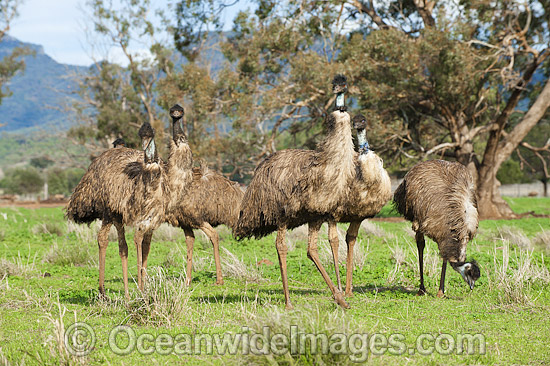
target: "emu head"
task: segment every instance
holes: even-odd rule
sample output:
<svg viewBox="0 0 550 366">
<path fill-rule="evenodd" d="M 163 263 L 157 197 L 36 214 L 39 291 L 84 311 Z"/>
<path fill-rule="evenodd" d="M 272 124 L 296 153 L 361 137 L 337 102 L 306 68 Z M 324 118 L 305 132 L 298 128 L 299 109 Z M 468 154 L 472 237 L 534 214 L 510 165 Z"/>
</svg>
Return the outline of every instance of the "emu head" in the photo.
<svg viewBox="0 0 550 366">
<path fill-rule="evenodd" d="M 333 93 L 336 94 L 336 109 L 343 112 L 347 110 L 345 103 L 344 95 L 347 90 L 347 80 L 345 76 L 341 74 L 336 74 L 332 82 L 333 89 Z"/>
<path fill-rule="evenodd" d="M 359 149 L 360 157 L 361 158 L 366 155 L 369 151 L 369 145 L 367 140 L 366 131 L 367 123 L 366 118 L 361 114 L 357 114 L 359 115 L 354 116 L 353 121 L 352 119 L 353 126 L 357 131 L 358 145 Z"/>
<path fill-rule="evenodd" d="M 469 285 L 471 290 L 473 290 L 475 282 L 480 276 L 480 270 L 478 265 L 476 261 L 472 260 L 471 262 L 451 262 L 451 265 L 454 270 L 461 274 L 465 282 Z"/>
<path fill-rule="evenodd" d="M 142 148 L 145 153 L 145 163 L 149 163 L 157 161 L 156 146 L 155 147 L 154 137 L 155 135 L 154 130 L 151 125 L 146 121 L 141 127 L 138 134 L 141 139 L 142 144 Z"/>
<path fill-rule="evenodd" d="M 186 141 L 186 137 L 183 131 L 183 123 L 184 109 L 179 104 L 175 104 L 174 106 L 170 108 L 170 117 L 172 118 L 173 128 L 173 141 L 177 144 L 182 141 Z"/>
<path fill-rule="evenodd" d="M 355 115 L 352 120 L 353 124 L 353 127 L 357 130 L 363 130 L 367 128 L 367 122 L 366 117 L 361 114 L 357 114 L 359 115 Z"/>
<path fill-rule="evenodd" d="M 123 138 L 118 138 L 112 142 L 113 146 L 113 148 L 123 147 L 125 146 L 125 142 Z"/>
</svg>

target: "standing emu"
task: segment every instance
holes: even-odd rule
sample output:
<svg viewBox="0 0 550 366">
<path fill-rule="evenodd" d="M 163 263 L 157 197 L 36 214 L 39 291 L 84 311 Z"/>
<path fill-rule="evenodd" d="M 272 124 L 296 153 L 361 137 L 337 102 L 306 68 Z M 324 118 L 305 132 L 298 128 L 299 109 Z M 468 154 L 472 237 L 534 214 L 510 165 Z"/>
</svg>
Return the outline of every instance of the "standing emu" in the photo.
<svg viewBox="0 0 550 366">
<path fill-rule="evenodd" d="M 441 160 L 434 160 L 419 163 L 408 172 L 394 194 L 394 204 L 399 213 L 412 223 L 412 227 L 415 232 L 419 256 L 420 284 L 419 295 L 425 294 L 423 271 L 423 253 L 425 245 L 424 234 L 437 243 L 443 262 L 439 289 L 437 296 L 441 298 L 444 294 L 444 287 L 446 266 L 449 261 L 453 269 L 460 273 L 472 290 L 475 282 L 480 276 L 480 271 L 476 261 L 466 262 L 466 245 L 475 235 L 478 225 L 478 215 L 474 184 L 472 176 L 463 165 L 457 162 L 449 162 Z"/>
<path fill-rule="evenodd" d="M 308 240 L 308 256 L 314 263 L 332 292 L 334 298 L 338 304 L 344 308 L 349 308 L 342 295 L 335 287 L 319 259 L 317 246 L 318 234 L 322 222 L 327 221 L 344 197 L 348 196 L 350 183 L 355 173 L 355 153 L 352 138 L 349 114 L 345 111 L 344 94 L 347 88 L 345 76 L 337 75 L 333 81 L 333 91 L 336 95 L 336 110 L 328 115 L 325 120 L 327 135 L 315 150 L 305 150 L 289 149 L 276 152 L 261 162 L 255 170 L 253 178 L 244 196 L 240 210 L 240 214 L 235 233 L 239 239 L 254 236 L 258 238 L 277 230 L 276 246 L 278 254 L 286 306 L 287 310 L 292 308 L 289 295 L 286 260 L 287 250 L 285 239 L 285 231 L 307 223 L 309 227 Z"/>
<path fill-rule="evenodd" d="M 351 183 L 351 189 L 349 194 L 337 208 L 328 224 L 328 231 L 329 241 L 331 246 L 339 291 L 342 291 L 338 262 L 338 252 L 339 242 L 337 232 L 336 222 L 350 222 L 346 235 L 347 250 L 346 269 L 346 283 L 345 292 L 346 296 L 352 296 L 353 252 L 355 243 L 361 223 L 364 219 L 374 217 L 391 198 L 391 182 L 388 174 L 384 168 L 382 159 L 369 148 L 366 131 L 367 125 L 366 118 L 360 114 L 353 117 L 353 124 L 357 132 L 359 153 L 356 157 L 355 176 Z"/>
<path fill-rule="evenodd" d="M 222 224 L 234 229 L 238 216 L 238 209 L 242 199 L 243 193 L 238 184 L 217 173 L 204 168 L 193 168 L 192 154 L 182 127 L 182 121 L 184 112 L 182 106 L 176 105 L 169 110 L 173 123 L 173 141 L 171 142 L 168 173 L 173 192 L 177 192 L 177 199 L 170 208 L 166 221 L 172 225 L 183 229 L 186 237 L 187 252 L 186 285 L 190 285 L 192 270 L 192 260 L 194 241 L 193 229 L 201 229 L 212 242 L 216 267 L 216 284 L 223 284 L 219 251 L 219 237 L 215 227 Z"/>
<path fill-rule="evenodd" d="M 103 220 L 98 236 L 99 256 L 99 290 L 101 295 L 105 296 L 104 282 L 105 274 L 105 257 L 108 244 L 108 234 L 113 223 L 118 231 L 119 253 L 122 263 L 125 297 L 129 299 L 128 286 L 128 249 L 124 234 L 124 225 L 133 225 L 136 229 L 134 236 L 137 253 L 137 275 L 139 288 L 143 291 L 145 269 L 153 230 L 164 221 L 168 191 L 165 168 L 157 155 L 154 139 L 154 131 L 149 123 L 145 123 L 138 131 L 142 141 L 143 151 L 134 150 L 123 147 L 107 150 L 94 160 L 72 194 L 66 210 L 66 218 L 80 224 L 89 224 L 97 219 Z"/>
</svg>

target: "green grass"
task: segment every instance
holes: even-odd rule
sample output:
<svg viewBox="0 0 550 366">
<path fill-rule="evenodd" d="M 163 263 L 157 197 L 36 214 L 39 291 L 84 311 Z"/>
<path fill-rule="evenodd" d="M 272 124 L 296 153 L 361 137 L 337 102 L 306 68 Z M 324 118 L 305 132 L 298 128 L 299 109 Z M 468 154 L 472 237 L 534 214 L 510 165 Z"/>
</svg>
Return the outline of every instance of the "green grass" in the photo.
<svg viewBox="0 0 550 366">
<path fill-rule="evenodd" d="M 360 346 L 363 334 L 374 335 L 370 341 L 393 335 L 406 344 L 405 354 L 393 355 L 389 351 L 368 353 L 368 364 L 378 365 L 395 364 L 429 365 L 470 364 L 550 364 L 547 336 L 550 325 L 550 262 L 547 258 L 548 247 L 533 244 L 533 251 L 522 250 L 498 231 L 504 227 L 512 228 L 532 241 L 544 231 L 550 231 L 548 218 L 525 218 L 521 220 L 481 221 L 478 236 L 468 245 L 468 256 L 478 260 L 483 275 L 471 292 L 460 276 L 448 267 L 445 299 L 436 298 L 441 264 L 435 243 L 428 241 L 425 256 L 427 296 L 416 297 L 418 282 L 416 247 L 407 222 L 377 222 L 360 232 L 358 240 L 364 251 L 354 273 L 354 297 L 348 299 L 351 309 L 344 311 L 333 302 L 328 288 L 306 253 L 305 231 L 299 229 L 289 234 L 288 272 L 293 311 L 285 311 L 274 235 L 258 240 L 234 241 L 226 229 L 220 229 L 222 252 L 225 285 L 216 287 L 211 244 L 198 231 L 194 254 L 195 268 L 191 288 L 184 287 L 185 243 L 181 232 L 164 227 L 155 235 L 149 259 L 149 290 L 143 295 L 138 293 L 134 282 L 136 267 L 131 230 L 126 230 L 130 251 L 131 301 L 124 302 L 121 270 L 116 237 L 112 234 L 107 252 L 106 275 L 107 301 L 97 296 L 97 247 L 95 236 L 96 228 L 66 226 L 61 208 L 28 209 L 1 208 L 0 216 L 0 362 L 14 364 L 296 364 L 348 364 L 354 355 L 360 360 L 370 348 L 348 349 L 346 354 L 283 354 L 257 355 L 240 352 L 236 355 L 208 354 L 208 346 L 203 343 L 196 354 L 163 354 L 168 347 L 160 345 L 151 355 L 142 355 L 137 350 L 125 356 L 115 355 L 109 346 L 109 334 L 118 325 L 129 325 L 136 338 L 147 333 L 160 342 L 168 336 L 192 337 L 239 332 L 262 333 L 267 325 L 269 332 L 289 335 L 291 329 L 334 337 L 355 334 Z M 485 354 L 420 354 L 415 347 L 418 337 L 446 338 L 479 333 L 485 337 Z M 72 356 L 63 346 L 63 334 L 75 321 L 88 323 L 95 332 L 96 342 L 92 352 L 84 357 Z M 548 198 L 521 198 L 508 201 L 517 211 L 549 212 Z M 327 249 L 326 232 L 324 227 L 319 247 L 325 268 L 334 280 L 334 272 Z M 120 335 L 119 346 L 124 347 L 129 340 Z M 381 216 L 392 216 L 390 208 L 386 207 Z M 345 267 L 341 265 L 341 276 L 345 280 Z"/>
</svg>

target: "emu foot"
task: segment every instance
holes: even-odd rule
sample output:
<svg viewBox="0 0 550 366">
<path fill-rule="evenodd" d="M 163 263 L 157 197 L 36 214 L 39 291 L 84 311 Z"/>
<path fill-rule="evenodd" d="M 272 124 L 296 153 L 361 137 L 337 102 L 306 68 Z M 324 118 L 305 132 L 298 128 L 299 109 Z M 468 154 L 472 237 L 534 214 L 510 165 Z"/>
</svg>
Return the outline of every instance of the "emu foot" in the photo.
<svg viewBox="0 0 550 366">
<path fill-rule="evenodd" d="M 353 297 L 354 295 L 352 291 L 353 290 L 346 290 L 345 294 L 343 295 L 346 297 Z"/>
<path fill-rule="evenodd" d="M 187 278 L 184 283 L 185 286 L 188 287 L 191 285 L 191 278 Z"/>
<path fill-rule="evenodd" d="M 427 294 L 427 292 L 425 288 L 420 288 L 417 293 L 417 296 L 422 296 Z"/>
<path fill-rule="evenodd" d="M 343 294 L 339 292 L 335 294 L 334 298 L 337 304 L 341 306 L 344 309 L 349 309 L 350 307 L 350 306 L 344 299 L 342 295 Z"/>
<path fill-rule="evenodd" d="M 293 310 L 294 307 L 293 306 L 289 301 L 287 304 L 286 302 L 285 309 L 286 310 Z"/>
<path fill-rule="evenodd" d="M 437 294 L 438 299 L 439 298 L 441 298 L 445 297 L 445 296 L 444 292 L 440 289 Z"/>
<path fill-rule="evenodd" d="M 218 279 L 215 283 L 215 285 L 223 285 L 224 283 L 223 279 Z"/>
</svg>

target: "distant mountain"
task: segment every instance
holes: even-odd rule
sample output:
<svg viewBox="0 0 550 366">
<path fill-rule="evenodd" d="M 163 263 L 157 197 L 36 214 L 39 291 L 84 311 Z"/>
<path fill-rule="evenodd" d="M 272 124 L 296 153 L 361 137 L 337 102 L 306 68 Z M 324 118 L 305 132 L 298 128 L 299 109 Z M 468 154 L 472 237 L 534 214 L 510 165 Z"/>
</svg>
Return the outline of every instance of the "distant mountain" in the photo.
<svg viewBox="0 0 550 366">
<path fill-rule="evenodd" d="M 22 42 L 12 37 L 6 36 L 0 44 L 0 59 L 9 54 L 15 47 L 26 46 L 35 51 L 35 56 L 28 56 L 24 58 L 26 65 L 25 70 L 19 73 L 9 82 L 8 87 L 13 94 L 3 99 L 0 105 L 0 124 L 4 124 L 0 129 L 0 131 L 25 133 L 33 130 L 51 127 L 55 126 L 56 130 L 63 130 L 68 128 L 70 123 L 68 112 L 63 110 L 64 103 L 68 102 L 71 91 L 76 90 L 77 84 L 71 75 L 87 72 L 88 67 L 60 64 L 44 53 L 43 46 Z"/>
</svg>

